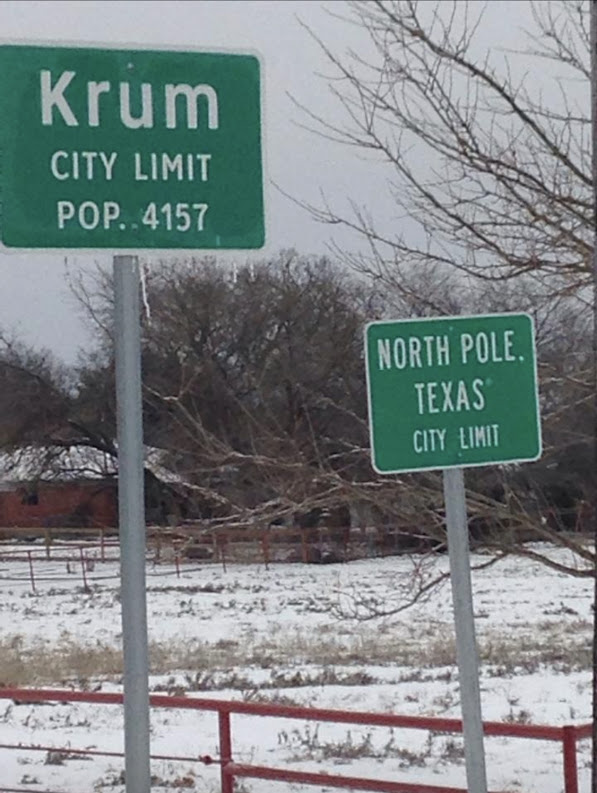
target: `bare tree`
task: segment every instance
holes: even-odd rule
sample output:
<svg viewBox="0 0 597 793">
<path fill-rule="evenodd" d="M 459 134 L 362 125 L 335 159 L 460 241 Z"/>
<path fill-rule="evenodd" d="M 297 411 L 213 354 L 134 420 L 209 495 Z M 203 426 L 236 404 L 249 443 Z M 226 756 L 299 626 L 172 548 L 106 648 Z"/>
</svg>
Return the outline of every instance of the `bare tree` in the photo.
<svg viewBox="0 0 597 793">
<path fill-rule="evenodd" d="M 340 504 L 347 481 L 360 478 L 367 435 L 363 378 L 361 374 L 361 315 L 356 288 L 328 262 L 286 252 L 273 261 L 257 263 L 228 272 L 209 261 L 186 264 L 166 264 L 154 270 L 147 284 L 152 322 L 145 323 L 143 360 L 147 428 L 156 443 L 176 438 L 176 464 L 186 477 L 228 492 L 231 499 L 229 518 L 269 522 L 276 514 L 327 508 Z M 222 485 L 226 477 L 236 482 L 235 487 Z M 150 411 L 156 411 L 153 426 Z"/>
<path fill-rule="evenodd" d="M 355 203 L 352 216 L 339 214 L 333 206 L 311 207 L 320 220 L 348 226 L 363 236 L 370 252 L 348 257 L 353 265 L 390 285 L 400 283 L 400 274 L 412 264 L 449 266 L 474 277 L 511 279 L 523 273 L 549 278 L 552 293 L 581 288 L 590 282 L 591 230 L 592 209 L 589 114 L 584 88 L 589 78 L 588 9 L 584 1 L 538 3 L 532 6 L 535 29 L 529 33 L 529 48 L 501 57 L 477 41 L 484 22 L 479 4 L 460 2 L 420 3 L 415 0 L 375 0 L 349 3 L 351 22 L 359 25 L 368 36 L 367 55 L 339 53 L 320 42 L 337 75 L 329 87 L 345 112 L 343 123 L 312 117 L 318 130 L 388 164 L 388 198 L 408 221 L 403 231 L 391 235 Z"/>
<path fill-rule="evenodd" d="M 33 349 L 9 334 L 0 331 L 0 443 L 4 448 L 35 441 L 39 438 L 51 436 L 64 421 L 67 414 L 73 379 L 69 372 L 55 360 L 49 351 Z"/>
<path fill-rule="evenodd" d="M 168 451 L 170 467 L 197 488 L 197 511 L 229 525 L 266 525 L 270 520 L 357 505 L 361 523 L 385 523 L 396 535 L 396 548 L 445 546 L 441 481 L 437 474 L 376 478 L 370 466 L 361 332 L 365 319 L 388 315 L 419 316 L 431 313 L 473 311 L 480 303 L 493 310 L 532 307 L 540 331 L 544 376 L 543 399 L 554 420 L 548 425 L 548 452 L 539 466 L 493 468 L 473 470 L 469 476 L 469 505 L 473 539 L 491 545 L 498 556 L 507 551 L 527 549 L 524 540 L 541 537 L 568 542 L 561 530 L 586 496 L 586 477 L 563 477 L 561 466 L 571 459 L 580 463 L 578 429 L 582 424 L 585 394 L 576 376 L 586 363 L 588 348 L 581 345 L 584 316 L 569 317 L 565 295 L 546 303 L 541 286 L 532 280 L 520 294 L 514 287 L 483 282 L 463 292 L 458 276 L 439 273 L 434 262 L 404 275 L 399 288 L 392 290 L 352 278 L 328 260 L 285 252 L 269 261 L 226 268 L 212 258 L 189 262 L 164 262 L 148 270 L 145 288 L 149 313 L 143 312 L 144 417 L 146 442 Z M 93 320 L 102 327 L 103 351 L 82 376 L 79 406 L 110 413 L 110 398 L 95 399 L 111 390 L 110 276 L 101 275 L 96 288 L 83 297 Z M 573 575 L 592 575 L 584 546 L 578 543 L 581 554 L 567 566 Z"/>
<path fill-rule="evenodd" d="M 589 16 L 586 2 L 530 3 L 528 42 L 524 51 L 498 51 L 483 43 L 484 7 L 477 3 L 421 2 L 414 0 L 355 1 L 334 12 L 340 24 L 355 24 L 365 33 L 362 51 L 345 52 L 318 39 L 334 74 L 328 85 L 337 102 L 335 120 L 318 117 L 303 107 L 312 128 L 385 164 L 388 202 L 403 221 L 391 231 L 365 207 L 352 202 L 352 212 L 341 212 L 332 201 L 306 207 L 321 221 L 352 229 L 362 242 L 357 251 L 334 250 L 354 270 L 370 278 L 379 297 L 380 313 L 388 317 L 522 309 L 535 315 L 538 332 L 546 454 L 543 463 L 528 467 L 530 479 L 546 479 L 550 465 L 561 480 L 565 460 L 588 460 L 590 453 L 592 366 L 590 349 L 592 221 L 590 117 L 586 93 L 589 77 Z M 576 500 L 587 499 L 590 475 L 585 464 Z M 480 478 L 474 471 L 468 478 L 476 490 Z"/>
</svg>

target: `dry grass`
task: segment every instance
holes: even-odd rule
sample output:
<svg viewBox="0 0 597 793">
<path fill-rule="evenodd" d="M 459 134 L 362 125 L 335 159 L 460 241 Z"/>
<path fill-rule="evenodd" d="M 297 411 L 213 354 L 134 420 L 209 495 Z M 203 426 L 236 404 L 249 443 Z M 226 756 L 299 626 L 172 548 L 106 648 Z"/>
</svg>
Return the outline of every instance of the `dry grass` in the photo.
<svg viewBox="0 0 597 793">
<path fill-rule="evenodd" d="M 339 625 L 334 629 L 319 632 L 295 631 L 255 640 L 251 645 L 245 641 L 223 640 L 212 644 L 201 641 L 156 643 L 150 644 L 150 668 L 153 675 L 167 675 L 177 671 L 186 674 L 183 689 L 188 690 L 208 690 L 227 688 L 249 690 L 256 685 L 234 669 L 249 667 L 271 670 L 269 679 L 259 684 L 259 688 L 292 688 L 322 684 L 349 685 L 366 685 L 377 682 L 371 672 L 365 673 L 361 667 L 375 665 L 396 667 L 409 669 L 422 679 L 430 672 L 434 678 L 455 664 L 455 647 L 450 627 L 444 626 L 413 633 L 406 639 L 398 632 L 375 630 L 368 627 Z M 101 679 L 118 680 L 122 674 L 121 648 L 98 643 L 82 644 L 65 634 L 56 645 L 36 644 L 26 645 L 20 636 L 12 635 L 0 641 L 1 684 L 5 686 L 38 686 L 76 682 L 79 687 Z M 544 665 L 565 672 L 590 669 L 591 659 L 589 635 L 586 623 L 547 623 L 539 630 L 518 634 L 481 633 L 479 639 L 481 662 L 491 676 L 503 676 L 518 672 L 532 672 Z M 340 671 L 339 667 L 355 667 L 354 671 Z M 316 667 L 313 671 L 305 672 L 304 666 Z"/>
<path fill-rule="evenodd" d="M 0 640 L 0 660 L 1 678 L 0 683 L 4 686 L 42 686 L 63 683 L 74 679 L 83 684 L 91 679 L 116 677 L 122 674 L 122 660 L 119 648 L 99 644 L 91 645 L 79 645 L 67 639 L 62 640 L 55 646 L 49 647 L 38 644 L 25 646 L 21 637 L 15 636 Z"/>
<path fill-rule="evenodd" d="M 283 730 L 278 733 L 278 744 L 286 749 L 289 757 L 293 762 L 307 760 L 345 762 L 365 758 L 383 759 L 394 758 L 399 760 L 398 767 L 403 768 L 414 766 L 424 767 L 430 755 L 430 744 L 421 752 L 414 752 L 397 745 L 393 730 L 390 731 L 390 737 L 379 743 L 374 743 L 372 731 L 347 730 L 343 738 L 328 740 L 320 739 L 319 724 L 313 727 L 308 724 L 299 729 Z"/>
</svg>

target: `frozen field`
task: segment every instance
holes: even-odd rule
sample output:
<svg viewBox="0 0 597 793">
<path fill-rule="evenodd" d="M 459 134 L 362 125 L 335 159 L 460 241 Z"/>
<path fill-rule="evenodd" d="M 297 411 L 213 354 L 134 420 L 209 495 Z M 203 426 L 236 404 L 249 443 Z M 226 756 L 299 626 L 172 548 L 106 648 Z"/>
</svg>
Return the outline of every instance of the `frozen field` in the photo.
<svg viewBox="0 0 597 793">
<path fill-rule="evenodd" d="M 271 567 L 209 564 L 183 568 L 180 577 L 171 566 L 147 566 L 148 614 L 153 691 L 253 701 L 269 701 L 402 714 L 460 717 L 449 584 L 442 584 L 429 599 L 393 616 L 363 622 L 354 618 L 354 595 L 386 607 L 408 597 L 413 587 L 413 562 L 406 556 L 325 566 L 278 564 Z M 485 720 L 555 725 L 580 724 L 590 721 L 590 685 L 591 581 L 568 576 L 528 560 L 512 558 L 473 574 L 477 634 L 481 650 L 483 714 Z M 36 593 L 32 591 L 28 562 L 0 559 L 0 605 L 2 684 L 107 691 L 120 690 L 120 604 L 117 560 L 88 566 L 85 591 L 76 552 L 72 561 L 36 562 Z M 465 769 L 460 738 L 444 734 L 233 716 L 233 743 L 236 761 L 417 783 L 465 787 Z M 122 715 L 119 706 L 59 704 L 33 705 L 0 700 L 0 743 L 122 751 Z M 0 750 L 0 783 L 6 787 L 73 793 L 123 792 L 120 758 L 67 759 L 43 752 Z M 556 744 L 507 738 L 486 739 L 489 789 L 547 793 L 563 791 L 561 748 Z M 185 756 L 217 755 L 217 717 L 214 713 L 162 710 L 152 713 L 152 753 Z M 219 791 L 219 769 L 189 762 L 155 761 L 155 791 L 186 789 L 211 793 Z M 326 789 L 247 779 L 237 789 L 254 793 L 323 792 Z M 589 741 L 579 743 L 580 788 L 589 793 Z M 433 576 L 447 568 L 447 558 L 441 555 L 423 575 Z M 555 560 L 569 553 L 552 550 Z"/>
</svg>

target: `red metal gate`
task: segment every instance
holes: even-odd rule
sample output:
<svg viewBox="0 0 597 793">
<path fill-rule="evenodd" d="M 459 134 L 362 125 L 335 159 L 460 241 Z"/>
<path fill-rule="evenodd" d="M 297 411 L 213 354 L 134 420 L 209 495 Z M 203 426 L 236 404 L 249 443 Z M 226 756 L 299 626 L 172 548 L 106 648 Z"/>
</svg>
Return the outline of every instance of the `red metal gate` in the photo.
<svg viewBox="0 0 597 793">
<path fill-rule="evenodd" d="M 222 793 L 233 793 L 234 779 L 243 777 L 264 779 L 386 793 L 467 793 L 465 789 L 459 788 L 369 779 L 323 773 L 316 773 L 234 763 L 231 716 L 235 714 L 383 727 L 435 731 L 462 734 L 462 721 L 457 719 L 408 716 L 260 703 L 238 702 L 204 698 L 158 695 L 151 695 L 150 703 L 153 708 L 187 709 L 217 712 L 219 725 L 219 757 L 199 756 L 194 757 L 152 756 L 156 759 L 164 759 L 201 762 L 205 764 L 218 763 L 221 768 Z M 576 748 L 577 741 L 591 736 L 592 724 L 559 727 L 493 722 L 484 722 L 484 735 L 541 740 L 560 743 L 562 748 L 564 787 L 565 793 L 578 793 L 578 782 Z M 117 693 L 99 693 L 38 689 L 0 688 L 0 699 L 11 699 L 20 702 L 78 702 L 108 705 L 122 705 L 124 695 Z M 46 747 L 3 744 L 1 748 L 60 751 L 61 747 Z M 88 750 L 74 750 L 70 747 L 65 752 L 105 756 L 123 756 L 119 753 Z M 23 793 L 24 789 L 0 787 L 0 793 Z"/>
</svg>

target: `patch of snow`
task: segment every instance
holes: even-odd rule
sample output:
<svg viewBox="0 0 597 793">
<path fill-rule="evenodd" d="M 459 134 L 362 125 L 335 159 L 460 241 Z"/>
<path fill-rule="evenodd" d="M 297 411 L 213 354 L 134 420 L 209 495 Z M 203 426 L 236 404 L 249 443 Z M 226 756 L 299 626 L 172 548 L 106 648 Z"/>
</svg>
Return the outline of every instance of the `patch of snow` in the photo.
<svg viewBox="0 0 597 793">
<path fill-rule="evenodd" d="M 308 706 L 460 718 L 457 668 L 450 662 L 437 662 L 438 647 L 453 642 L 452 608 L 447 584 L 406 612 L 368 623 L 335 616 L 354 592 L 368 594 L 387 604 L 412 568 L 407 558 L 398 557 L 324 566 L 277 564 L 269 567 L 207 564 L 184 567 L 179 577 L 172 565 L 146 567 L 149 639 L 156 648 L 224 648 L 219 668 L 173 668 L 150 679 L 153 691 L 199 687 L 187 695 L 243 700 L 282 699 Z M 592 583 L 513 556 L 494 566 L 472 574 L 478 639 L 487 657 L 480 670 L 484 720 L 555 725 L 587 723 L 591 718 L 590 668 L 559 660 L 590 646 Z M 232 716 L 234 757 L 237 761 L 423 784 L 466 786 L 461 737 L 416 730 L 395 730 L 284 719 Z M 78 555 L 67 565 L 63 558 L 41 562 L 44 552 L 39 546 L 17 546 L 19 562 L 0 547 L 0 615 L 3 646 L 18 642 L 24 659 L 29 652 L 50 654 L 67 645 L 120 647 L 119 563 L 112 548 L 110 560 L 86 571 L 88 590 L 84 592 Z M 0 700 L 0 744 L 19 743 L 123 751 L 121 707 L 83 704 L 20 705 Z M 100 791 L 123 793 L 120 758 L 66 759 L 63 765 L 45 764 L 46 752 L 0 750 L 1 782 L 8 786 L 73 793 Z M 561 747 L 553 743 L 507 738 L 486 738 L 489 788 L 499 790 L 562 793 L 563 783 Z M 216 713 L 171 710 L 152 711 L 152 752 L 159 754 L 195 757 L 218 754 L 218 729 Z M 202 793 L 219 793 L 219 767 L 185 761 L 154 761 L 155 791 L 181 791 L 183 783 Z M 245 779 L 244 788 L 255 793 L 322 793 L 323 788 Z M 96 679 L 54 680 L 55 687 L 84 685 L 104 691 L 121 690 L 119 681 Z M 580 792 L 589 793 L 589 740 L 578 743 Z M 26 549 L 33 552 L 37 594 L 32 593 Z M 440 555 L 435 562 L 438 572 L 447 568 L 447 559 Z M 385 644 L 396 651 L 380 660 L 379 651 Z M 566 550 L 549 550 L 557 560 L 566 558 Z M 314 647 L 322 646 L 322 658 L 314 658 Z M 408 664 L 408 651 L 419 660 Z"/>
</svg>

